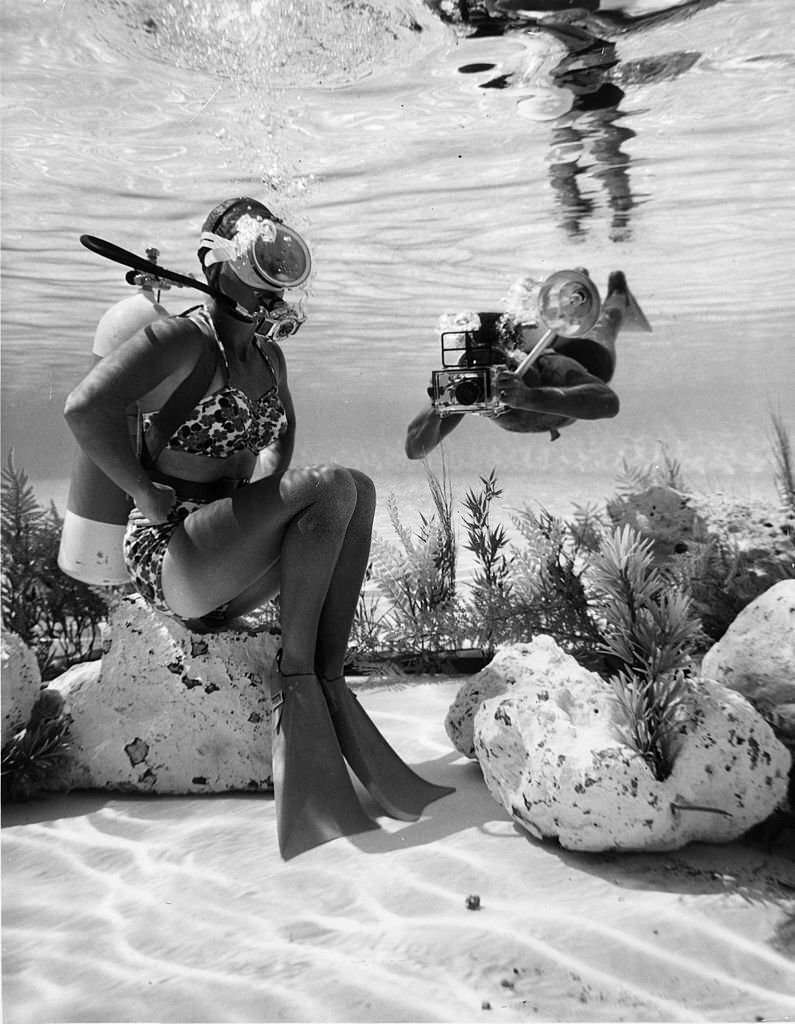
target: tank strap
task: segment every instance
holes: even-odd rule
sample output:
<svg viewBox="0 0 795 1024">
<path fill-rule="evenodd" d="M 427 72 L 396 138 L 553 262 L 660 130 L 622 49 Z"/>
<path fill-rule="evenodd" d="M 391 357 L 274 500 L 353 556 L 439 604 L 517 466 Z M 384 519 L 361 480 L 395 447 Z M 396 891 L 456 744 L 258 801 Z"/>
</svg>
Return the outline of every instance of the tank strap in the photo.
<svg viewBox="0 0 795 1024">
<path fill-rule="evenodd" d="M 179 426 L 183 423 L 202 398 L 211 384 L 218 364 L 219 350 L 214 331 L 202 317 L 190 317 L 202 333 L 205 343 L 193 369 L 175 390 L 160 410 L 152 415 L 141 445 L 141 463 L 146 468 L 153 468 L 162 451 Z"/>
</svg>

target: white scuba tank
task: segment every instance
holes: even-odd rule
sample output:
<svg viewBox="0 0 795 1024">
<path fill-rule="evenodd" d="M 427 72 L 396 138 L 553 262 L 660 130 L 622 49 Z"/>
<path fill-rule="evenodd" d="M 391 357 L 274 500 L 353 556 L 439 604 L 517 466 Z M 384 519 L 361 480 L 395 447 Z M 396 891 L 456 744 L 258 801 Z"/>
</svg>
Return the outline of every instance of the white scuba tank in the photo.
<svg viewBox="0 0 795 1024">
<path fill-rule="evenodd" d="M 82 450 L 78 449 L 74 458 L 58 556 L 58 565 L 63 572 L 87 584 L 99 586 L 112 586 L 128 583 L 129 577 L 124 561 L 122 547 L 131 499 L 110 480 Z M 136 291 L 109 308 L 99 321 L 93 343 L 93 366 L 151 322 L 173 315 L 159 302 L 159 296 L 148 283 L 144 283 Z M 134 423 L 131 427 L 131 439 L 136 435 Z"/>
</svg>

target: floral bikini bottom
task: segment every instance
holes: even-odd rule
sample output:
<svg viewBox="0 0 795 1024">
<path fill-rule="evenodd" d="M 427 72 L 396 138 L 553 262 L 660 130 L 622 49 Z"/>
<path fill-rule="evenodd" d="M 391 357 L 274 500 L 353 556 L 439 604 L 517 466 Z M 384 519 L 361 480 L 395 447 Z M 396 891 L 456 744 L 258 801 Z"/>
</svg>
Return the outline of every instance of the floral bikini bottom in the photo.
<svg viewBox="0 0 795 1024">
<path fill-rule="evenodd" d="M 191 512 L 207 502 L 177 498 L 165 523 L 153 524 L 134 507 L 129 516 L 123 544 L 124 558 L 134 587 L 152 607 L 184 623 L 197 621 L 184 619 L 172 611 L 165 600 L 162 582 L 163 561 L 172 536 L 179 525 Z M 210 625 L 222 622 L 230 603 L 226 602 L 200 619 L 203 624 Z"/>
</svg>

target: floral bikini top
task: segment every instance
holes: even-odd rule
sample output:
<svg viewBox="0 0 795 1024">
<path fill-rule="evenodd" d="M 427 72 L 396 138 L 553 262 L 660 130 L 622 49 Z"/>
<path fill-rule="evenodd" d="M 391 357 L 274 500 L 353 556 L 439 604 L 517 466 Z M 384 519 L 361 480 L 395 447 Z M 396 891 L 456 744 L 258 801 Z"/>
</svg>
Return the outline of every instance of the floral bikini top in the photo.
<svg viewBox="0 0 795 1024">
<path fill-rule="evenodd" d="M 166 448 L 220 459 L 246 449 L 258 454 L 276 445 L 288 426 L 287 417 L 276 384 L 256 399 L 252 399 L 240 389 L 228 383 L 200 400 L 189 416 L 167 441 Z M 191 319 L 201 320 L 200 326 L 205 330 L 209 327 L 217 342 L 228 379 L 229 371 L 227 358 L 208 313 L 202 308 L 191 315 Z M 275 382 L 278 377 L 264 348 L 257 344 L 257 349 L 267 364 Z M 144 426 L 149 417 L 144 417 Z"/>
</svg>

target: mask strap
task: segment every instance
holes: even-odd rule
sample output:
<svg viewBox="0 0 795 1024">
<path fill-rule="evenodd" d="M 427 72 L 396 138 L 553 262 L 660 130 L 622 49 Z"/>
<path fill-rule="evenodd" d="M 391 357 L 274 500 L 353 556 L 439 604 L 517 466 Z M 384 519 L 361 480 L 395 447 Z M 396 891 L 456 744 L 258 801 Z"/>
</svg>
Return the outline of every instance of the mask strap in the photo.
<svg viewBox="0 0 795 1024">
<path fill-rule="evenodd" d="M 205 268 L 218 263 L 235 260 L 240 254 L 235 240 L 225 238 L 210 232 L 204 232 L 200 240 L 200 247 L 210 249 L 204 258 L 204 264 Z"/>
</svg>

